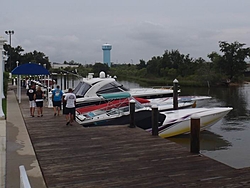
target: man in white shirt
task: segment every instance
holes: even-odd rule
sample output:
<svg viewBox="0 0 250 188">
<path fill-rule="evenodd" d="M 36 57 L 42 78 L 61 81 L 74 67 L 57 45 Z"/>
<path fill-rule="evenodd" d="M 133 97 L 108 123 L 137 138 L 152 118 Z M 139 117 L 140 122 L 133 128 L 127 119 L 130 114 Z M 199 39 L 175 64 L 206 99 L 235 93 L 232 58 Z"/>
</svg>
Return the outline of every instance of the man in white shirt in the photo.
<svg viewBox="0 0 250 188">
<path fill-rule="evenodd" d="M 75 108 L 76 99 L 76 95 L 73 92 L 72 88 L 69 88 L 68 93 L 67 92 L 64 98 L 64 99 L 66 102 L 65 110 L 67 123 L 65 124 L 68 125 L 69 125 L 70 123 L 71 127 L 74 120 Z"/>
</svg>

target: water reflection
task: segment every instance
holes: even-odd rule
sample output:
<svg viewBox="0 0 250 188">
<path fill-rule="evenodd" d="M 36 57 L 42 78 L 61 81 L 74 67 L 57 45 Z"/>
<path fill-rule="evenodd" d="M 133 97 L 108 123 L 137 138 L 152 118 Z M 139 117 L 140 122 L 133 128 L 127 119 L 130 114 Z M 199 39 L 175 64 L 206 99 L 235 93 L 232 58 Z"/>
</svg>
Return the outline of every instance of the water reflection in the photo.
<svg viewBox="0 0 250 188">
<path fill-rule="evenodd" d="M 250 167 L 250 162 L 249 158 L 250 154 L 250 150 L 248 148 L 248 143 L 250 143 L 250 131 L 249 126 L 250 118 L 249 114 L 250 108 L 250 100 L 249 95 L 250 89 L 250 85 L 245 85 L 241 87 L 209 88 L 182 88 L 182 93 L 187 94 L 191 93 L 193 95 L 209 95 L 213 97 L 207 104 L 208 107 L 221 106 L 229 106 L 233 107 L 233 110 L 219 122 L 210 128 L 209 131 L 213 133 L 207 140 L 211 140 L 205 145 L 201 143 L 201 153 L 228 165 L 236 168 Z M 221 143 L 215 135 L 219 135 L 222 140 L 226 143 L 225 147 L 217 147 L 214 151 L 209 149 L 214 146 L 215 143 Z M 201 135 L 204 135 L 203 131 Z"/>
<path fill-rule="evenodd" d="M 212 151 L 224 149 L 226 149 L 230 146 L 232 146 L 230 142 L 224 139 L 223 138 L 222 136 L 209 131 L 202 131 L 200 135 L 200 148 L 201 150 Z M 190 135 L 179 135 L 179 136 L 168 138 L 170 140 L 188 148 L 190 147 Z"/>
<path fill-rule="evenodd" d="M 208 131 L 203 131 L 201 134 L 201 153 L 207 156 L 230 166 L 235 168 L 239 168 L 250 167 L 250 159 L 249 161 L 250 152 L 248 144 L 250 143 L 250 84 L 247 84 L 240 87 L 232 87 L 210 88 L 183 87 L 181 86 L 181 95 L 201 95 L 210 96 L 213 98 L 206 103 L 205 102 L 205 107 L 209 107 L 228 106 L 233 107 L 233 110 L 220 121 L 208 129 Z M 183 135 L 175 137 L 169 139 L 188 148 L 189 150 L 189 135 Z M 134 87 L 132 83 L 125 83 L 132 85 L 127 85 L 127 87 Z"/>
<path fill-rule="evenodd" d="M 182 90 L 181 94 L 188 95 L 207 95 L 211 96 L 214 100 L 210 100 L 209 107 L 218 106 L 230 106 L 234 108 L 234 110 L 230 112 L 229 116 L 227 116 L 228 119 L 236 117 L 238 118 L 240 117 L 244 117 L 249 118 L 249 109 L 250 105 L 249 100 L 249 95 L 250 89 L 249 85 L 245 85 L 242 87 L 232 87 L 212 88 L 189 88 L 183 87 Z"/>
</svg>

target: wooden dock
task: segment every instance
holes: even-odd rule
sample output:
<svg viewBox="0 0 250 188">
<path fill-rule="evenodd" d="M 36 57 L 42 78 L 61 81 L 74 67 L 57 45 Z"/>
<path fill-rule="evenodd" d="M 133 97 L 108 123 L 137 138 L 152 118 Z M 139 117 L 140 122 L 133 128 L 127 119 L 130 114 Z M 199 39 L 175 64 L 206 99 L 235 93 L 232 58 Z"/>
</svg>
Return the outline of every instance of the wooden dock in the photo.
<svg viewBox="0 0 250 188">
<path fill-rule="evenodd" d="M 23 96 L 21 105 L 20 106 L 26 126 L 28 131 L 47 186 L 49 188 L 57 188 L 68 187 L 72 188 L 107 187 L 146 187 L 204 187 L 250 187 L 250 168 L 240 169 L 234 169 L 230 167 L 202 155 L 191 154 L 188 149 L 170 141 L 150 134 L 139 128 L 130 128 L 127 126 L 113 126 L 84 128 L 76 123 L 72 126 L 65 126 L 66 121 L 64 116 L 53 116 L 53 109 L 44 107 L 44 117 L 30 117 L 27 97 Z"/>
</svg>

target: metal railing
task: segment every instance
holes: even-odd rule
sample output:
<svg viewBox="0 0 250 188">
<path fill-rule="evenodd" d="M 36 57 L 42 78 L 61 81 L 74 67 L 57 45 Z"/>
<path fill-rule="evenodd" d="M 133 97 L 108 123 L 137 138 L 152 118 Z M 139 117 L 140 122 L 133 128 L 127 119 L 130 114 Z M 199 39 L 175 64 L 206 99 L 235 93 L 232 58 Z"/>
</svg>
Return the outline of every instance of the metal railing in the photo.
<svg viewBox="0 0 250 188">
<path fill-rule="evenodd" d="M 22 164 L 20 167 L 19 165 L 20 177 L 20 188 L 31 188 L 28 178 L 25 168 Z"/>
</svg>

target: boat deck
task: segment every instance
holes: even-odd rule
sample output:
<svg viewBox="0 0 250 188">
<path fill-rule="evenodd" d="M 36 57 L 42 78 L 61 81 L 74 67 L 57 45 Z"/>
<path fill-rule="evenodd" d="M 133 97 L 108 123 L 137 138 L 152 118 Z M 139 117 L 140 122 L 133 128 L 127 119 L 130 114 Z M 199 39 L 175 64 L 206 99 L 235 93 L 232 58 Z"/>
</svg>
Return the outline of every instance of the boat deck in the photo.
<svg viewBox="0 0 250 188">
<path fill-rule="evenodd" d="M 46 183 L 48 188 L 69 187 L 73 188 L 106 187 L 193 187 L 250 187 L 250 168 L 240 169 L 235 169 L 202 155 L 192 154 L 185 148 L 166 139 L 151 135 L 140 128 L 130 128 L 127 126 L 113 126 L 84 128 L 76 123 L 72 126 L 66 126 L 65 116 L 53 117 L 53 109 L 44 107 L 44 117 L 30 117 L 27 97 L 23 94 L 20 106 L 27 129 L 31 140 Z"/>
</svg>

